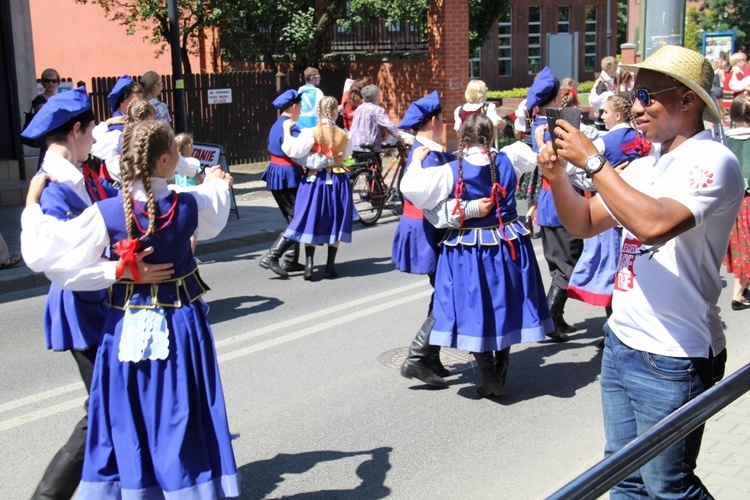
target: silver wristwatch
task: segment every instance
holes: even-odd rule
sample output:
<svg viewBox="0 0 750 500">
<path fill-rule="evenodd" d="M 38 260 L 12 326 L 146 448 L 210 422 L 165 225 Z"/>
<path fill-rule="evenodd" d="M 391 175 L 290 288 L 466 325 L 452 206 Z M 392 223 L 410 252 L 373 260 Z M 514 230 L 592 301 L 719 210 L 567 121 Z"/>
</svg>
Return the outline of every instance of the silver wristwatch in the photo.
<svg viewBox="0 0 750 500">
<path fill-rule="evenodd" d="M 603 167 L 607 161 L 605 157 L 601 155 L 592 155 L 587 158 L 585 162 L 584 169 L 589 177 L 593 177 L 593 175 L 599 172 Z"/>
</svg>

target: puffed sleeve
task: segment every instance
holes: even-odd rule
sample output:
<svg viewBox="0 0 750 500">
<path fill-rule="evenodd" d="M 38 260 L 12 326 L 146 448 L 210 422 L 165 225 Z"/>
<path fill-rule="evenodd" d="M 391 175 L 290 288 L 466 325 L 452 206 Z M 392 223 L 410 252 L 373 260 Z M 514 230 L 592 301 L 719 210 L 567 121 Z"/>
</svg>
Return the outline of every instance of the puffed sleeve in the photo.
<svg viewBox="0 0 750 500">
<path fill-rule="evenodd" d="M 537 165 L 537 154 L 533 152 L 533 151 L 529 145 L 522 141 L 517 141 L 502 148 L 500 152 L 504 153 L 510 160 L 518 176 L 519 176 L 525 173 L 533 172 Z"/>
<path fill-rule="evenodd" d="M 68 272 L 82 269 L 98 264 L 110 241 L 106 225 L 96 204 L 91 206 L 74 219 L 63 221 L 43 213 L 39 204 L 33 204 L 26 207 L 22 213 L 21 251 L 27 266 L 35 272 Z"/>
<path fill-rule="evenodd" d="M 210 177 L 207 177 L 205 182 L 197 186 L 182 187 L 174 185 L 169 186 L 173 191 L 188 193 L 196 199 L 198 210 L 198 225 L 194 235 L 198 241 L 207 240 L 216 237 L 226 225 L 231 205 L 231 192 L 227 181 Z"/>
<path fill-rule="evenodd" d="M 284 153 L 291 158 L 302 158 L 310 152 L 315 142 L 314 135 L 313 137 L 312 129 L 306 128 L 300 132 L 300 134 L 296 137 L 286 137 L 282 143 L 281 148 Z"/>
<path fill-rule="evenodd" d="M 190 178 L 195 177 L 200 167 L 200 161 L 196 158 L 186 158 L 180 154 L 176 170 L 175 172 Z"/>
<path fill-rule="evenodd" d="M 449 164 L 423 169 L 420 161 L 414 159 L 408 166 L 400 184 L 400 188 L 405 197 L 418 208 L 428 210 L 433 208 L 441 201 L 448 198 L 453 188 L 454 181 L 453 172 Z"/>
<path fill-rule="evenodd" d="M 92 266 L 76 270 L 65 270 L 55 271 L 49 270 L 45 272 L 45 276 L 53 283 L 61 288 L 74 291 L 92 291 L 101 290 L 109 287 L 117 280 L 116 275 L 116 271 L 117 261 L 101 258 L 100 261 Z"/>
</svg>

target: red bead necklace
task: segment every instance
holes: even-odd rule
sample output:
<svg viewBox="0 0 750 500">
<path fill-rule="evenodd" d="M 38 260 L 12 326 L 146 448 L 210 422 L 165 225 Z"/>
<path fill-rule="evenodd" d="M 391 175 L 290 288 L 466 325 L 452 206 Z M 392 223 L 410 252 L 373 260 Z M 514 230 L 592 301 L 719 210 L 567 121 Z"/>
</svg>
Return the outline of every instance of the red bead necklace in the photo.
<svg viewBox="0 0 750 500">
<path fill-rule="evenodd" d="M 161 225 L 154 230 L 154 233 L 161 231 L 171 224 L 172 221 L 176 212 L 176 208 L 178 199 L 177 193 L 172 192 L 174 193 L 171 194 L 173 198 L 172 203 L 168 211 L 161 215 L 156 217 L 157 223 L 162 220 L 165 220 Z M 142 207 L 138 201 L 132 198 L 132 202 L 137 211 L 148 218 L 148 212 Z M 140 224 L 137 214 L 133 213 L 133 219 L 136 227 L 140 233 L 145 235 L 147 232 Z"/>
</svg>

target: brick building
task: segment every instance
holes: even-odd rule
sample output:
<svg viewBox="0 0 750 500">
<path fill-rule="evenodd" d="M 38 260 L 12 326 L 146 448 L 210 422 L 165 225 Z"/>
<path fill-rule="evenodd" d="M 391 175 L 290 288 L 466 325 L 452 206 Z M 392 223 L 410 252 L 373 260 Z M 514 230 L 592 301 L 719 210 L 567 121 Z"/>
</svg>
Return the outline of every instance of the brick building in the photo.
<svg viewBox="0 0 750 500">
<path fill-rule="evenodd" d="M 470 57 L 470 72 L 472 77 L 484 80 L 490 89 L 505 89 L 530 86 L 535 74 L 549 62 L 550 47 L 548 47 L 547 34 L 577 34 L 578 44 L 573 56 L 578 58 L 578 75 L 555 75 L 559 78 L 574 76 L 579 82 L 595 79 L 602 57 L 617 54 L 617 0 L 565 0 L 553 3 L 536 0 L 508 0 L 508 10 L 502 14 L 485 44 Z"/>
</svg>

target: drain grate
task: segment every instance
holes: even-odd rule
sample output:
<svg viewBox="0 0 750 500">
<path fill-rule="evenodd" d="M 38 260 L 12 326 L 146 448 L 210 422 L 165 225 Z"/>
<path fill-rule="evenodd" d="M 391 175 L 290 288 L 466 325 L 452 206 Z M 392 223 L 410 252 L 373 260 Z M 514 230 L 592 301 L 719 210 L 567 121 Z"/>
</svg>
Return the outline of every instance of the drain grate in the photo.
<svg viewBox="0 0 750 500">
<path fill-rule="evenodd" d="M 471 369 L 470 354 L 464 351 L 448 348 L 441 348 L 440 356 L 442 364 L 452 372 L 466 371 Z M 387 351 L 378 356 L 378 362 L 382 365 L 390 369 L 399 370 L 407 356 L 409 351 L 409 347 L 404 347 Z"/>
</svg>

